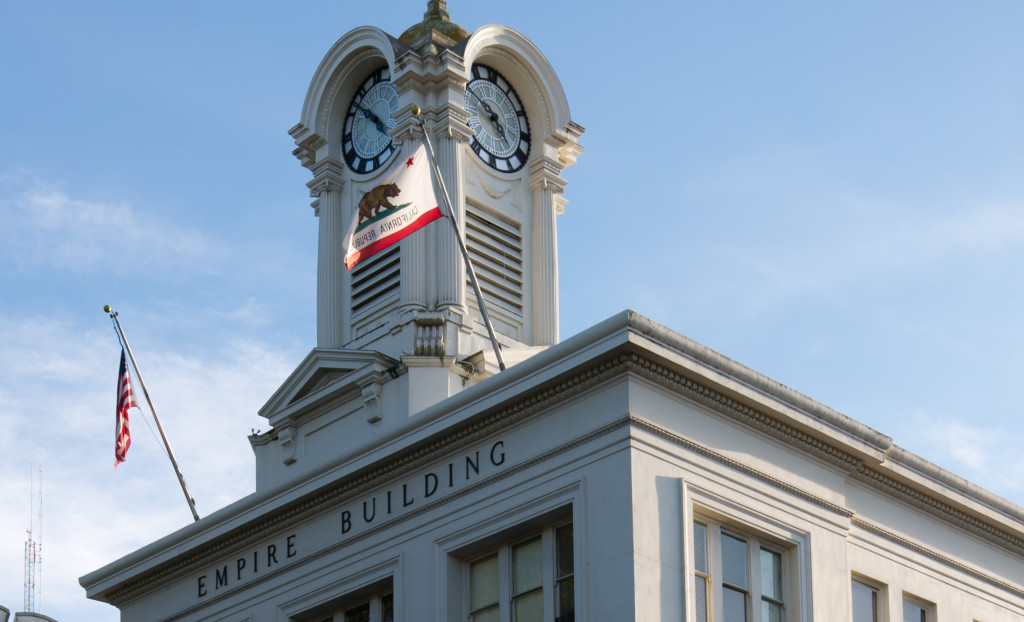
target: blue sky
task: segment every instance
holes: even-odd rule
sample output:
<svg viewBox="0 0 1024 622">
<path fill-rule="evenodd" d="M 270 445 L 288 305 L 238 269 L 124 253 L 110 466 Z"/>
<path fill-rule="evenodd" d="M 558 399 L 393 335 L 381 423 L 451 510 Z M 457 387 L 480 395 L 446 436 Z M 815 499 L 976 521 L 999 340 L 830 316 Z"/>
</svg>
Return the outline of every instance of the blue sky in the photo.
<svg viewBox="0 0 1024 622">
<path fill-rule="evenodd" d="M 567 173 L 569 204 L 559 222 L 562 336 L 570 335 L 630 307 L 893 437 L 896 443 L 1017 503 L 1024 503 L 1023 379 L 1024 375 L 1024 37 L 1024 5 L 1016 0 L 963 2 L 683 2 L 672 8 L 651 0 L 604 7 L 580 2 L 452 0 L 452 18 L 470 31 L 489 23 L 506 23 L 534 41 L 560 75 L 586 151 Z M 202 516 L 253 490 L 253 469 L 246 434 L 267 425 L 255 413 L 314 344 L 316 223 L 288 129 L 297 123 L 306 88 L 323 54 L 349 29 L 368 23 L 396 35 L 421 18 L 426 2 L 184 2 L 0 3 L 0 263 L 0 499 L 0 605 L 21 610 L 23 544 L 29 523 L 29 475 L 42 463 L 44 474 L 44 564 L 42 612 L 59 620 L 114 621 L 117 610 L 85 599 L 77 578 L 192 520 L 159 444 L 136 411 L 130 461 L 113 471 L 111 431 L 118 350 L 103 304 L 117 308 Z"/>
</svg>

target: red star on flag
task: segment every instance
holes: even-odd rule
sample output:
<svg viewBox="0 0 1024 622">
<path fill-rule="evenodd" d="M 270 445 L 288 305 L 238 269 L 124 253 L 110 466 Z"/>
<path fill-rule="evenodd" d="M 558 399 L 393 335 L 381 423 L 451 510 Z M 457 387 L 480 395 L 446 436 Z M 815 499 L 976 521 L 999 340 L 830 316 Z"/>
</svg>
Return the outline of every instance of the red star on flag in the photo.
<svg viewBox="0 0 1024 622">
<path fill-rule="evenodd" d="M 408 167 L 412 166 L 414 162 L 414 159 L 415 158 L 411 157 L 406 161 L 405 165 Z"/>
</svg>

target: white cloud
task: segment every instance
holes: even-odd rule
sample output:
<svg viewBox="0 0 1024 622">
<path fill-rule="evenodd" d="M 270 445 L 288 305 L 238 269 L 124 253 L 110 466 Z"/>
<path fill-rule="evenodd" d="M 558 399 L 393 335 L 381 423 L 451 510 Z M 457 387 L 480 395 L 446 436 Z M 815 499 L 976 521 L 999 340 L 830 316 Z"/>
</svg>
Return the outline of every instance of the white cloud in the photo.
<svg viewBox="0 0 1024 622">
<path fill-rule="evenodd" d="M 1019 499 L 1024 493 L 1024 455 L 1017 448 L 1024 444 L 1024 435 L 1018 430 L 1008 428 L 1004 425 L 989 425 L 966 422 L 957 418 L 932 414 L 919 413 L 899 420 L 904 420 L 900 437 L 908 448 L 942 467 L 1009 499 Z"/>
<path fill-rule="evenodd" d="M 61 318 L 0 319 L 0 420 L 7 434 L 0 436 L 0 470 L 9 476 L 0 479 L 0 498 L 7 500 L 0 522 L 0 603 L 12 609 L 21 609 L 23 547 L 29 522 L 29 474 L 41 463 L 44 471 L 43 612 L 59 620 L 81 619 L 84 609 L 96 620 L 117 620 L 116 608 L 86 603 L 77 578 L 189 523 L 192 519 L 171 467 L 139 409 L 131 411 L 133 440 L 128 461 L 113 470 L 113 416 L 118 352 L 107 330 L 87 331 Z M 174 343 L 148 344 L 144 352 L 137 352 L 153 399 L 202 517 L 253 491 L 254 463 L 246 437 L 252 427 L 267 426 L 255 413 L 305 353 L 283 351 L 272 344 L 227 338 L 206 345 L 206 351 L 183 354 Z"/>
<path fill-rule="evenodd" d="M 74 198 L 23 169 L 0 176 L 0 220 L 6 224 L 0 231 L 0 257 L 24 269 L 53 269 L 82 273 L 100 268 L 119 275 L 130 269 L 123 265 L 129 259 L 136 270 L 139 266 L 200 265 L 223 255 L 223 251 L 202 234 L 167 222 L 126 202 L 99 202 Z"/>
</svg>

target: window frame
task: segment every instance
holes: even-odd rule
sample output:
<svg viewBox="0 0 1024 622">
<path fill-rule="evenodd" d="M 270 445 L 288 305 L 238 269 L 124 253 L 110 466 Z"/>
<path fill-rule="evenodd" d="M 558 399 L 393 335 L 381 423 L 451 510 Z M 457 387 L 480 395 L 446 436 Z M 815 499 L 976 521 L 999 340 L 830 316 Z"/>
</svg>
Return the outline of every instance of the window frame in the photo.
<svg viewBox="0 0 1024 622">
<path fill-rule="evenodd" d="M 905 613 L 904 609 L 907 604 L 911 605 L 920 609 L 923 615 L 924 622 L 935 622 L 936 618 L 936 608 L 935 604 L 907 592 L 903 592 L 901 596 L 900 621 L 905 620 Z"/>
<path fill-rule="evenodd" d="M 587 550 L 583 544 L 583 533 L 586 528 L 586 518 L 583 513 L 585 490 L 582 480 L 573 480 L 568 482 L 554 481 L 542 484 L 532 483 L 527 493 L 510 495 L 499 505 L 482 508 L 478 506 L 468 507 L 447 517 L 453 528 L 448 534 L 434 541 L 434 571 L 439 583 L 433 618 L 439 622 L 466 622 L 469 602 L 468 582 L 463 578 L 468 569 L 467 561 L 484 557 L 487 552 L 508 541 L 525 537 L 551 525 L 573 524 L 573 564 L 575 617 L 582 620 L 588 619 L 585 575 Z"/>
<path fill-rule="evenodd" d="M 855 583 L 871 590 L 874 596 L 873 622 L 882 622 L 888 619 L 887 613 L 888 603 L 887 585 L 855 573 L 851 575 L 850 583 L 851 595 L 851 619 L 853 614 L 852 608 L 853 602 L 853 587 Z M 860 622 L 855 619 L 854 622 Z"/>
<path fill-rule="evenodd" d="M 781 562 L 783 618 L 784 622 L 800 622 L 811 608 L 809 534 L 781 521 L 777 517 L 754 513 L 747 508 L 738 506 L 705 490 L 687 484 L 683 489 L 686 508 L 684 520 L 685 530 L 683 539 L 687 622 L 698 622 L 697 595 L 699 573 L 696 569 L 694 523 L 698 522 L 707 526 L 707 553 L 706 594 L 708 622 L 719 622 L 724 619 L 721 580 L 721 570 L 716 570 L 718 562 L 714 555 L 721 556 L 720 534 L 723 530 L 728 534 L 746 540 L 748 547 L 748 589 L 745 598 L 748 622 L 761 619 L 760 560 L 760 548 L 779 553 Z M 757 572 L 756 582 L 750 572 Z"/>
<path fill-rule="evenodd" d="M 320 622 L 325 619 L 331 619 L 339 610 L 343 616 L 345 609 L 350 608 L 375 596 L 379 597 L 389 593 L 393 594 L 393 605 L 396 619 L 401 615 L 402 607 L 398 596 L 402 593 L 401 557 L 391 557 L 371 566 L 341 577 L 336 576 L 345 569 L 338 568 L 305 585 L 307 591 L 279 605 L 278 610 L 281 618 L 290 622 Z"/>
<path fill-rule="evenodd" d="M 461 599 L 462 620 L 473 620 L 473 615 L 498 605 L 498 619 L 502 622 L 514 622 L 513 609 L 517 599 L 540 590 L 542 594 L 544 618 L 545 622 L 552 622 L 558 618 L 560 581 L 571 576 L 575 583 L 577 558 L 576 531 L 571 532 L 574 562 L 572 575 L 558 575 L 558 557 L 557 534 L 564 527 L 574 525 L 571 517 L 547 525 L 542 528 L 516 534 L 502 542 L 462 559 L 460 576 L 461 592 L 466 597 Z M 541 585 L 516 593 L 514 589 L 513 553 L 516 548 L 539 539 L 541 543 Z M 471 570 L 473 565 L 497 556 L 497 575 L 498 587 L 496 603 L 490 601 L 475 608 L 471 607 L 472 583 Z"/>
<path fill-rule="evenodd" d="M 746 613 L 744 622 L 768 622 L 761 619 L 761 603 L 766 602 L 781 606 L 783 622 L 790 622 L 797 619 L 791 610 L 799 611 L 799 607 L 793 606 L 797 599 L 797 592 L 793 584 L 793 558 L 797 544 L 792 542 L 782 543 L 776 538 L 747 526 L 738 526 L 732 522 L 725 523 L 715 517 L 694 511 L 690 525 L 693 534 L 696 530 L 695 523 L 706 527 L 706 573 L 696 569 L 695 558 L 691 561 L 689 577 L 705 577 L 707 615 L 708 622 L 725 622 L 724 592 L 728 589 L 742 593 L 744 609 Z M 725 578 L 722 547 L 723 537 L 743 542 L 745 546 L 745 586 L 728 582 Z M 764 594 L 761 577 L 761 553 L 762 549 L 778 554 L 781 564 L 782 600 Z M 697 621 L 696 600 L 697 585 L 694 578 L 692 604 L 694 612 L 693 621 Z M 690 556 L 695 557 L 695 542 L 692 534 L 688 539 Z"/>
<path fill-rule="evenodd" d="M 346 622 L 346 614 L 355 608 L 365 604 L 368 606 L 368 614 L 369 618 L 368 622 L 386 622 L 383 617 L 383 603 L 385 598 L 391 597 L 392 617 L 391 622 L 394 620 L 394 593 L 392 589 L 387 590 L 352 599 L 328 614 L 325 614 L 324 618 L 319 622 Z"/>
</svg>

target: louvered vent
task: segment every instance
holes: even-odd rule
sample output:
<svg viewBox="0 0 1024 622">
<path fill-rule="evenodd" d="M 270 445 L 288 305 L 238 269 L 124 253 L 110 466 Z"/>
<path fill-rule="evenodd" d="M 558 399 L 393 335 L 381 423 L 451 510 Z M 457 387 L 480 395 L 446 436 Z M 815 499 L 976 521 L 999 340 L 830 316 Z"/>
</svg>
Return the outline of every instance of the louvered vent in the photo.
<svg viewBox="0 0 1024 622">
<path fill-rule="evenodd" d="M 353 269 L 351 277 L 351 309 L 354 316 L 397 300 L 400 293 L 400 246 L 396 244 L 388 249 L 360 263 Z"/>
<path fill-rule="evenodd" d="M 483 210 L 477 206 L 467 203 L 465 232 L 468 251 L 479 281 L 485 301 L 489 308 L 494 305 L 521 318 L 523 314 L 523 279 L 522 238 L 520 226 Z"/>
</svg>

